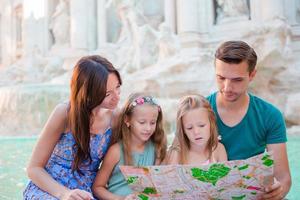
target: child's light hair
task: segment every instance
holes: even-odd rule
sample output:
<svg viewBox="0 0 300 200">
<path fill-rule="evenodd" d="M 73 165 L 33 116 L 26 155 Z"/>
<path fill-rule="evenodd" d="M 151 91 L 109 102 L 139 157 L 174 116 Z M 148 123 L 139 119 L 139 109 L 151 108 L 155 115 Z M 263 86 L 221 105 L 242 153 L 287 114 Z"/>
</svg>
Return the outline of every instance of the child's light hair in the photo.
<svg viewBox="0 0 300 200">
<path fill-rule="evenodd" d="M 190 149 L 190 142 L 184 131 L 182 119 L 185 114 L 190 111 L 195 109 L 202 108 L 206 110 L 207 111 L 210 125 L 210 137 L 207 143 L 206 149 L 208 150 L 209 154 L 209 159 L 211 159 L 212 153 L 216 148 L 218 144 L 218 134 L 216 125 L 216 121 L 214 112 L 211 107 L 208 101 L 203 96 L 199 95 L 187 95 L 189 96 L 185 96 L 180 100 L 179 107 L 177 113 L 176 124 L 177 128 L 176 129 L 176 137 L 178 137 L 180 149 L 179 160 L 179 164 L 187 164 L 187 156 L 188 152 Z"/>
<path fill-rule="evenodd" d="M 158 115 L 156 123 L 156 127 L 153 134 L 150 138 L 155 146 L 155 151 L 156 159 L 163 160 L 166 154 L 166 150 L 167 146 L 166 136 L 163 127 L 163 118 L 162 111 L 160 107 L 156 102 L 152 96 L 141 93 L 132 93 L 128 98 L 124 106 L 121 111 L 116 128 L 114 136 L 112 139 L 112 144 L 120 141 L 123 143 L 124 151 L 124 157 L 125 165 L 132 165 L 133 163 L 132 158 L 132 154 L 130 140 L 130 127 L 127 127 L 125 120 L 131 118 L 135 108 L 142 105 L 146 104 L 156 106 L 158 109 Z M 144 103 L 138 103 L 142 99 Z"/>
</svg>

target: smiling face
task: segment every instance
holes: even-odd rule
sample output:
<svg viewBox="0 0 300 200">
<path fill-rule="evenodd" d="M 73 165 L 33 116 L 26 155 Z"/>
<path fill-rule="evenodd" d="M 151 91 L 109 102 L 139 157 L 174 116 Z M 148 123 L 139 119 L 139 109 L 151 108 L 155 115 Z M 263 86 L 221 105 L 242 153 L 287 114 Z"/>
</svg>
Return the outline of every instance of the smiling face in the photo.
<svg viewBox="0 0 300 200">
<path fill-rule="evenodd" d="M 106 91 L 106 95 L 99 107 L 108 109 L 112 109 L 111 110 L 116 108 L 119 102 L 120 98 L 120 83 L 118 78 L 114 73 L 110 73 L 108 76 Z"/>
<path fill-rule="evenodd" d="M 218 59 L 216 59 L 215 66 L 217 83 L 219 90 L 221 99 L 225 101 L 231 102 L 235 102 L 236 101 L 242 96 L 246 94 L 248 87 L 249 83 L 252 81 L 256 73 L 256 70 L 253 70 L 250 74 L 248 70 L 248 65 L 246 61 L 244 61 L 238 64 L 232 63 L 227 63 L 222 61 Z"/>
<path fill-rule="evenodd" d="M 131 114 L 130 118 L 125 119 L 125 124 L 126 122 L 127 127 L 129 127 L 131 133 L 131 137 L 132 141 L 136 142 L 141 143 L 147 142 L 150 139 L 154 132 L 156 128 L 158 116 L 158 106 L 154 105 L 146 104 L 142 104 L 144 105 L 139 105 L 134 107 L 133 109 L 133 113 Z"/>
<path fill-rule="evenodd" d="M 189 141 L 190 145 L 190 147 L 196 146 L 200 146 L 205 148 L 210 137 L 210 123 L 207 110 L 202 108 L 197 108 L 189 111 L 185 114 L 183 115 L 182 120 L 184 134 L 186 135 Z"/>
</svg>

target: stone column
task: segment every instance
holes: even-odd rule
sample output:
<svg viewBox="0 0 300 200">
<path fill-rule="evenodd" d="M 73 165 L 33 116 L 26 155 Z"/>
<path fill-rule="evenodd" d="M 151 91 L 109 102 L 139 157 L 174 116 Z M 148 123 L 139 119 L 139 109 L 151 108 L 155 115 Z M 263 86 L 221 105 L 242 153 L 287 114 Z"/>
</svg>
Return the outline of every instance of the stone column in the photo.
<svg viewBox="0 0 300 200">
<path fill-rule="evenodd" d="M 297 22 L 297 14 L 298 4 L 300 4 L 300 1 L 298 0 L 290 0 L 285 2 L 285 10 L 284 14 L 285 13 L 290 25 L 295 26 L 297 26 L 299 22 Z"/>
<path fill-rule="evenodd" d="M 0 70 L 1 68 L 2 64 L 1 66 L 2 62 L 2 44 L 3 46 L 2 41 L 2 13 L 0 13 Z M 1 8 L 0 10 L 1 12 Z"/>
<path fill-rule="evenodd" d="M 40 38 L 40 31 L 36 25 L 37 23 L 35 17 L 35 11 L 34 9 L 30 7 L 30 0 L 24 0 L 23 3 L 23 16 L 22 33 L 23 45 L 23 56 L 26 57 L 32 57 L 35 47 L 37 50 L 37 42 L 39 42 Z M 33 36 L 34 34 L 34 38 Z"/>
<path fill-rule="evenodd" d="M 201 34 L 203 34 L 207 33 L 209 29 L 209 25 L 212 24 L 213 24 L 213 7 L 211 2 L 207 2 L 206 0 L 199 0 L 199 2 L 200 2 L 198 6 L 199 8 L 198 14 L 199 20 L 199 30 Z"/>
<path fill-rule="evenodd" d="M 284 14 L 284 4 L 283 0 L 262 0 L 264 1 L 260 1 L 260 7 L 264 9 L 261 10 L 262 15 L 261 16 L 263 21 L 266 21 L 271 20 L 277 18 L 283 18 Z"/>
<path fill-rule="evenodd" d="M 42 3 L 44 8 L 43 9 L 44 17 L 40 20 L 41 26 L 41 31 L 42 37 L 41 35 L 42 40 L 41 53 L 44 55 L 46 55 L 49 51 L 51 47 L 52 43 L 51 42 L 51 37 L 49 29 L 50 17 L 51 13 L 50 6 L 54 7 L 52 6 L 54 5 L 50 4 L 54 2 L 51 0 L 39 0 L 44 3 Z"/>
<path fill-rule="evenodd" d="M 96 0 L 85 0 L 84 3 L 85 1 L 88 5 L 87 4 L 87 9 L 86 11 L 88 15 L 87 27 L 88 39 L 88 49 L 89 51 L 94 50 L 97 48 L 97 7 Z"/>
<path fill-rule="evenodd" d="M 1 14 L 1 39 L 0 37 L 1 42 L 1 46 L 2 50 L 1 54 L 2 60 L 2 64 L 3 66 L 7 66 L 11 64 L 14 58 L 15 50 L 15 49 L 13 45 L 13 35 L 12 31 L 13 29 L 12 10 L 12 2 L 8 1 L 4 1 L 0 8 L 3 12 Z"/>
<path fill-rule="evenodd" d="M 98 48 L 99 48 L 105 44 L 106 44 L 107 40 L 107 24 L 106 9 L 105 0 L 97 0 L 97 24 L 98 30 L 97 28 L 98 35 L 97 33 Z"/>
<path fill-rule="evenodd" d="M 35 56 L 38 54 L 42 55 L 46 55 L 50 47 L 49 22 L 48 1 L 46 0 L 39 0 L 35 2 L 36 7 L 32 7 L 32 0 L 23 0 L 23 18 L 22 31 L 23 53 L 24 56 Z"/>
<path fill-rule="evenodd" d="M 262 21 L 262 9 L 261 5 L 262 1 L 260 0 L 254 0 L 250 1 L 250 12 L 251 20 L 256 21 L 254 22 L 258 22 Z"/>
<path fill-rule="evenodd" d="M 96 11 L 96 7 L 95 0 L 84 0 L 86 1 L 78 0 L 71 0 L 70 3 L 70 9 L 71 25 L 70 30 L 71 28 L 70 35 L 71 46 L 73 49 L 84 50 L 90 50 L 95 49 L 96 45 Z"/>
<path fill-rule="evenodd" d="M 85 1 L 79 0 L 74 0 L 70 1 L 70 16 L 71 20 L 70 27 L 70 39 L 71 47 L 75 49 L 87 49 L 87 43 L 86 20 L 87 22 L 86 7 L 87 3 Z"/>
<path fill-rule="evenodd" d="M 199 9 L 200 5 L 199 4 L 199 0 L 177 0 L 177 32 L 179 36 L 181 44 L 183 48 L 181 52 L 183 54 L 189 56 L 187 55 L 192 55 L 199 56 L 200 54 L 202 43 L 201 45 L 200 28 L 200 20 Z"/>
<path fill-rule="evenodd" d="M 164 14 L 165 20 L 164 20 L 167 26 L 170 27 L 173 33 L 176 33 L 176 4 L 175 0 L 165 0 L 164 3 Z"/>
<path fill-rule="evenodd" d="M 177 0 L 177 28 L 179 35 L 180 33 L 191 32 L 195 32 L 195 33 L 199 32 L 200 28 L 199 19 L 199 1 L 197 0 Z"/>
</svg>

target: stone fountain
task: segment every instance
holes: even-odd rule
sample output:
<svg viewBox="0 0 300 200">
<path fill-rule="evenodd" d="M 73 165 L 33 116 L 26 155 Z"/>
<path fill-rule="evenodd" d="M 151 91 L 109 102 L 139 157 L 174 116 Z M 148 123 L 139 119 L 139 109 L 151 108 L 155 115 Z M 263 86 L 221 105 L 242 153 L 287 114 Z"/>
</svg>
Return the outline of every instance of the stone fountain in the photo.
<svg viewBox="0 0 300 200">
<path fill-rule="evenodd" d="M 132 91 L 148 91 L 159 99 L 165 116 L 168 132 L 172 131 L 175 118 L 174 108 L 182 95 L 193 93 L 199 93 L 205 96 L 216 90 L 214 79 L 214 51 L 221 42 L 227 40 L 244 40 L 254 47 L 257 51 L 259 59 L 257 76 L 251 87 L 252 92 L 261 96 L 279 107 L 284 114 L 287 124 L 293 132 L 299 132 L 300 120 L 300 85 L 296 83 L 300 77 L 300 16 L 296 6 L 289 6 L 287 10 L 282 10 L 283 0 L 266 1 L 262 2 L 242 0 L 236 1 L 212 1 L 213 3 L 206 1 L 190 0 L 188 4 L 183 0 L 155 0 L 151 1 L 141 0 L 128 1 L 124 0 L 88 0 L 88 3 L 80 0 L 42 0 L 45 12 L 37 17 L 37 11 L 29 7 L 27 1 L 14 0 L 12 5 L 0 0 L 8 12 L 0 9 L 1 23 L 11 23 L 20 29 L 14 31 L 14 35 L 22 34 L 21 38 L 12 37 L 10 32 L 0 31 L 1 46 L 0 75 L 0 135 L 35 135 L 39 134 L 45 122 L 56 104 L 68 100 L 69 90 L 69 81 L 73 65 L 81 56 L 95 54 L 99 54 L 109 59 L 120 71 L 124 81 L 122 88 L 122 102 Z M 16 44 L 13 48 L 5 45 L 6 38 Z M 21 16 L 9 14 L 15 12 L 22 12 Z M 5 48 L 13 50 L 4 53 Z M 269 10 L 263 11 L 266 6 Z"/>
</svg>

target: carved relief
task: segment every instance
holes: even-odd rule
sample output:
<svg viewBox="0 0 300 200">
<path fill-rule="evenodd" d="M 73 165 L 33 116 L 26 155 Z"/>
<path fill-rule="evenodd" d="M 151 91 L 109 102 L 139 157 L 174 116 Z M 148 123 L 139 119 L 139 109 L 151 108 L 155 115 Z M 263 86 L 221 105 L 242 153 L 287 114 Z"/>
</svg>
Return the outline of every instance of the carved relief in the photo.
<svg viewBox="0 0 300 200">
<path fill-rule="evenodd" d="M 215 14 L 215 24 L 217 24 L 235 21 L 241 20 L 250 19 L 250 11 L 249 0 L 214 0 Z"/>
<path fill-rule="evenodd" d="M 141 5 L 142 1 L 138 0 L 133 1 L 123 0 L 111 0 L 107 2 L 107 6 L 113 5 L 117 12 L 121 25 L 121 30 L 118 39 L 115 44 L 119 46 L 117 52 L 118 56 L 123 58 L 120 64 L 126 72 L 131 73 L 135 71 L 146 67 L 156 62 L 158 57 L 157 44 L 157 31 L 152 27 L 144 13 Z"/>
<path fill-rule="evenodd" d="M 54 42 L 54 45 L 59 46 L 69 44 L 70 30 L 70 24 L 69 7 L 68 0 L 60 0 L 56 7 L 54 12 L 51 17 L 50 22 L 50 26 L 49 24 L 51 34 L 52 34 Z"/>
</svg>

